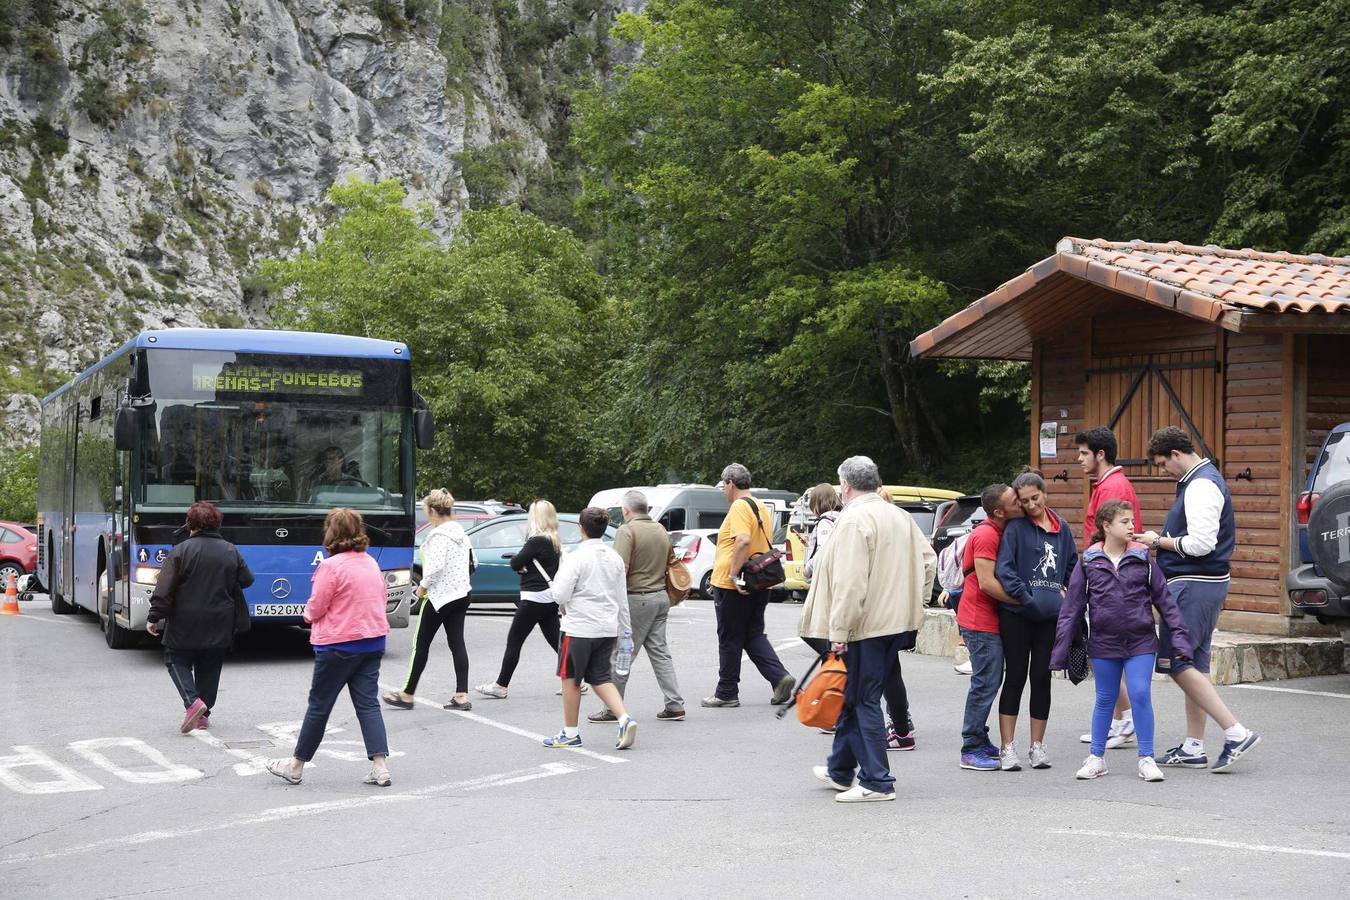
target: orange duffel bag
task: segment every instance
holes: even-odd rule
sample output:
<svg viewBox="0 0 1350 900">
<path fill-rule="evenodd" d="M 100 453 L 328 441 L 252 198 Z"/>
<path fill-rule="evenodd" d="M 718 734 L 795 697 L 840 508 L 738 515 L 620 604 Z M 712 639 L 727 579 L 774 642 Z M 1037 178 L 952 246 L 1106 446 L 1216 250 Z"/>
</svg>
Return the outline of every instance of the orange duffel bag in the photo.
<svg viewBox="0 0 1350 900">
<path fill-rule="evenodd" d="M 847 675 L 844 659 L 831 651 L 818 657 L 803 677 L 792 701 L 776 714 L 782 719 L 788 709 L 795 705 L 798 719 L 804 726 L 834 730 L 844 704 Z"/>
</svg>

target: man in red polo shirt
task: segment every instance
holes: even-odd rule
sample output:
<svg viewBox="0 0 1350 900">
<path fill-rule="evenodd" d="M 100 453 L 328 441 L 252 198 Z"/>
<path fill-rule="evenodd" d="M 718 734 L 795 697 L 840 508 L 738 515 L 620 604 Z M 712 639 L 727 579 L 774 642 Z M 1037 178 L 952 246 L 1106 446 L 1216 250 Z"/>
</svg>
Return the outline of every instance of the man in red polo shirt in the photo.
<svg viewBox="0 0 1350 900">
<path fill-rule="evenodd" d="M 1120 500 L 1130 503 L 1134 510 L 1136 535 L 1146 530 L 1142 523 L 1140 504 L 1130 481 L 1116 461 L 1119 443 L 1112 431 L 1105 426 L 1097 426 L 1078 433 L 1075 437 L 1079 464 L 1091 486 L 1085 514 L 1082 550 L 1086 551 L 1095 530 L 1094 520 L 1098 508 L 1109 500 Z M 1134 742 L 1135 728 L 1132 719 L 1132 710 L 1127 693 L 1122 686 L 1117 702 L 1106 745 L 1109 750 Z M 1091 733 L 1082 736 L 1083 743 L 1091 743 Z"/>
<path fill-rule="evenodd" d="M 1019 603 L 1004 591 L 994 573 L 1006 521 L 1023 515 L 1014 490 L 1006 484 L 995 484 L 985 488 L 981 495 L 981 504 L 988 516 L 970 534 L 964 547 L 962 569 L 966 576 L 957 615 L 957 623 L 970 655 L 972 669 L 963 722 L 960 768 L 982 771 L 999 770 L 999 750 L 989 741 L 987 722 L 992 706 L 1003 680 L 1004 658 L 999 629 L 999 602 Z"/>
</svg>

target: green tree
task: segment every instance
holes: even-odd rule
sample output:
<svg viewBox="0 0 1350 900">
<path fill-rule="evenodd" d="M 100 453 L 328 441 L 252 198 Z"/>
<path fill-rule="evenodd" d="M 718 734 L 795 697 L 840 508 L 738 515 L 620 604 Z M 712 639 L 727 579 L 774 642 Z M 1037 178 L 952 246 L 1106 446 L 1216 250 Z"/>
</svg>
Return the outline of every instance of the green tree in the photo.
<svg viewBox="0 0 1350 900">
<path fill-rule="evenodd" d="M 443 247 L 426 227 L 428 209 L 405 206 L 406 192 L 394 180 L 371 184 L 352 180 L 329 191 L 338 214 L 315 247 L 291 260 L 269 261 L 263 272 L 285 295 L 277 311 L 278 323 L 316 331 L 363 335 L 407 342 L 413 363 L 415 388 L 427 398 L 437 418 L 437 447 L 419 456 L 421 486 L 446 486 L 459 496 L 494 496 L 522 501 L 545 495 L 564 506 L 582 503 L 600 478 L 601 466 L 616 453 L 598 414 L 604 373 L 611 363 L 621 318 L 584 248 L 572 235 L 508 206 L 466 213 L 452 240 Z"/>
<path fill-rule="evenodd" d="M 0 519 L 29 523 L 34 522 L 36 517 L 36 498 L 39 463 L 39 449 L 35 446 L 6 450 L 0 457 Z"/>
<path fill-rule="evenodd" d="M 945 28 L 968 21 L 970 12 L 936 0 L 910 4 L 845 0 L 657 0 L 640 16 L 621 16 L 614 34 L 642 45 L 642 55 L 611 84 L 597 86 L 579 98 L 573 141 L 589 168 L 581 205 L 621 294 L 631 301 L 642 338 L 640 352 L 625 360 L 620 422 L 636 439 L 631 461 L 637 468 L 710 473 L 731 455 L 759 463 L 771 477 L 814 480 L 847 449 L 870 451 L 894 470 L 932 471 L 952 441 L 982 418 L 971 377 L 944 378 L 908 357 L 907 340 L 954 309 L 961 285 L 981 284 L 1023 245 L 972 225 L 988 210 L 975 210 L 969 198 L 980 195 L 981 167 L 963 152 L 956 123 L 959 98 L 937 103 L 925 93 L 921 73 L 942 69 Z"/>
</svg>

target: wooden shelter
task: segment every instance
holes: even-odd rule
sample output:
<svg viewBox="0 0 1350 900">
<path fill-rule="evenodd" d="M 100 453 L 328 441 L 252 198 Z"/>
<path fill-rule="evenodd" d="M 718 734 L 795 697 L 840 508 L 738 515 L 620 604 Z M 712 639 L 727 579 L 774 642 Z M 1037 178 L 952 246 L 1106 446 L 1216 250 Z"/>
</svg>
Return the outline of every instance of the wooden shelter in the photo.
<svg viewBox="0 0 1350 900">
<path fill-rule="evenodd" d="M 1350 259 L 1193 246 L 1064 238 L 1053 254 L 912 341 L 909 349 L 917 357 L 1024 360 L 1032 365 L 1030 462 L 1046 474 L 1051 504 L 1063 512 L 1079 535 L 1089 486 L 1077 465 L 1074 435 L 1085 427 L 1108 424 L 1119 438 L 1119 463 L 1137 486 L 1145 527 L 1158 529 L 1175 496 L 1175 483 L 1143 458 L 1150 435 L 1165 424 L 1189 430 L 1199 452 L 1216 460 L 1234 496 L 1238 546 L 1233 558 L 1232 583 L 1221 628 L 1287 635 L 1305 630 L 1313 621 L 1292 616 L 1282 579 L 1298 555 L 1295 506 L 1313 458 L 1330 427 L 1350 419 Z"/>
</svg>

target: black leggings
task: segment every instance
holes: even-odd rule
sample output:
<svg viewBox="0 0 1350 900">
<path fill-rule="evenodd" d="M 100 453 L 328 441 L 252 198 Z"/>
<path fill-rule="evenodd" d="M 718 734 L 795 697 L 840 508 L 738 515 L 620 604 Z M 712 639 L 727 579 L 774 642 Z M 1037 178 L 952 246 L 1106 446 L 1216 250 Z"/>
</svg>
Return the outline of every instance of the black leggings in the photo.
<svg viewBox="0 0 1350 900">
<path fill-rule="evenodd" d="M 909 732 L 910 714 L 906 687 L 903 680 L 898 653 L 897 660 L 883 687 L 883 695 L 887 703 L 889 717 L 898 732 L 903 735 Z M 830 649 L 830 641 L 817 638 L 803 637 L 802 640 L 818 653 L 827 653 Z M 847 654 L 844 658 L 847 667 Z"/>
<path fill-rule="evenodd" d="M 456 680 L 456 693 L 466 693 L 468 689 L 468 676 L 469 662 L 464 637 L 465 619 L 470 600 L 468 596 L 448 604 L 439 611 L 428 601 L 423 604 L 415 634 L 415 646 L 403 692 L 414 694 L 426 663 L 430 647 L 438 628 L 443 628 L 453 657 Z"/>
<path fill-rule="evenodd" d="M 1048 720 L 1051 703 L 1051 672 L 1049 666 L 1056 633 L 1056 619 L 1035 622 L 1001 607 L 999 615 L 1000 633 L 1005 659 L 1005 676 L 999 701 L 999 715 L 1015 717 L 1019 713 L 1024 685 L 1030 680 L 1030 715 L 1032 719 Z"/>
<path fill-rule="evenodd" d="M 521 599 L 516 602 L 516 610 L 509 629 L 501 668 L 496 684 L 507 688 L 518 664 L 522 645 L 536 626 L 556 653 L 560 637 L 560 622 L 557 604 L 534 602 Z"/>
</svg>

